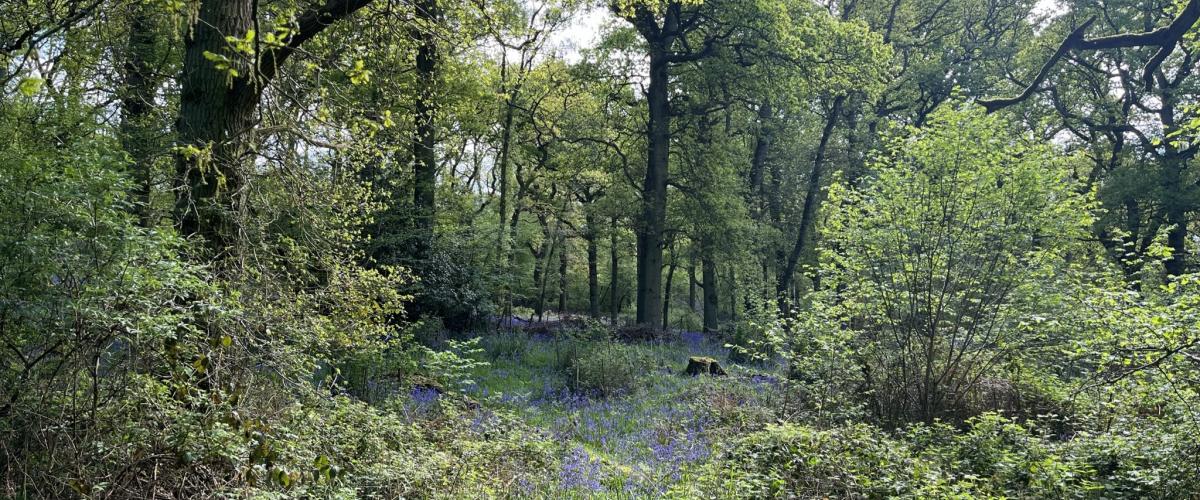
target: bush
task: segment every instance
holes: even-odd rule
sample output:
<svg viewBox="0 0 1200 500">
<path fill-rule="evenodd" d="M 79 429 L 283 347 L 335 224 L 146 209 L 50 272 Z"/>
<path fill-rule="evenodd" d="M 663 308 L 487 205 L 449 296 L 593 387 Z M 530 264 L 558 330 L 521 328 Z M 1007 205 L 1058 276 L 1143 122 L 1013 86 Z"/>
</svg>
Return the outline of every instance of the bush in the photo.
<svg viewBox="0 0 1200 500">
<path fill-rule="evenodd" d="M 445 456 L 437 444 L 418 445 L 424 431 L 361 403 L 329 396 L 347 386 L 368 385 L 379 371 L 340 381 L 333 367 L 363 365 L 382 359 L 388 363 L 375 369 L 413 373 L 418 367 L 455 382 L 470 368 L 471 345 L 450 343 L 451 353 L 415 348 L 410 331 L 392 321 L 403 316 L 409 275 L 400 268 L 364 269 L 348 235 L 359 233 L 351 213 L 289 219 L 322 221 L 314 230 L 262 235 L 252 220 L 246 226 L 259 245 L 246 246 L 247 257 L 207 264 L 196 244 L 179 238 L 169 227 L 142 227 L 130 200 L 125 157 L 113 135 L 96 129 L 91 107 L 37 109 L 0 100 L 0 127 L 14 132 L 0 143 L 0 329 L 7 347 L 0 352 L 0 497 L 61 498 L 73 497 L 353 496 L 378 475 L 366 464 L 393 467 L 410 482 L 424 470 L 433 478 L 447 477 L 465 460 L 488 460 L 468 467 L 479 485 L 505 490 L 482 471 L 525 445 L 540 446 L 536 440 L 496 447 L 464 429 L 472 419 L 445 425 L 463 438 L 457 455 Z M 312 179 L 325 196 L 312 197 L 333 208 L 340 188 Z M 404 495 L 409 489 L 395 487 L 382 497 Z M 431 496 L 436 489 L 429 484 L 418 496 Z M 405 469 L 401 460 L 420 465 Z M 354 421 L 329 427 L 325 423 Z"/>
<path fill-rule="evenodd" d="M 680 493 L 703 496 L 716 495 L 733 498 L 823 498 L 888 497 L 915 492 L 924 472 L 924 465 L 910 458 L 906 447 L 901 443 L 890 439 L 877 429 L 863 424 L 826 430 L 791 424 L 769 426 L 738 441 L 735 446 L 718 460 L 703 467 L 694 482 L 682 485 Z"/>
<path fill-rule="evenodd" d="M 458 400 L 439 404 L 437 412 L 420 413 L 425 420 L 409 421 L 403 409 L 394 407 L 404 402 L 399 398 L 381 408 L 344 398 L 307 401 L 305 406 L 292 407 L 277 421 L 279 431 L 293 436 L 291 440 L 271 442 L 275 470 L 294 477 L 283 488 L 276 484 L 280 475 L 263 466 L 251 466 L 246 474 L 249 484 L 224 492 L 230 496 L 310 498 L 451 498 L 513 497 L 523 493 L 521 484 L 537 484 L 540 478 L 551 476 L 556 467 L 559 448 L 535 434 L 511 415 L 466 409 Z"/>
<path fill-rule="evenodd" d="M 976 383 L 1046 342 L 1041 324 L 1066 278 L 1068 254 L 1079 249 L 1090 222 L 1087 202 L 1075 191 L 1069 179 L 1070 165 L 1048 147 L 1012 139 L 1000 118 L 968 105 L 945 105 L 931 115 L 929 125 L 892 139 L 890 147 L 877 163 L 878 176 L 851 189 L 837 184 L 831 190 L 832 213 L 826 226 L 829 249 L 823 257 L 826 287 L 838 293 L 825 298 L 841 309 L 838 324 L 851 329 L 859 336 L 858 352 L 877 416 L 890 423 L 961 418 L 964 401 Z"/>
<path fill-rule="evenodd" d="M 652 359 L 642 350 L 637 347 L 614 342 L 591 342 L 577 345 L 565 364 L 565 377 L 569 387 L 578 392 L 607 396 L 627 392 L 637 387 L 640 376 L 649 370 L 653 365 Z"/>
<path fill-rule="evenodd" d="M 1194 427 L 1189 431 L 1186 424 L 1180 427 L 1165 422 L 1144 427 L 1117 429 L 1101 434 L 1080 434 L 1066 444 L 1067 450 L 1063 453 L 1091 472 L 1088 488 L 1099 496 L 1111 498 L 1191 498 L 1200 490 L 1200 443 L 1196 440 Z"/>
<path fill-rule="evenodd" d="M 794 424 L 768 425 L 766 429 L 743 437 L 715 460 L 690 470 L 687 478 L 673 487 L 679 496 L 737 498 L 1139 498 L 1183 498 L 1193 496 L 1200 484 L 1199 445 L 1193 436 L 1156 427 L 1094 435 L 1082 434 L 1068 441 L 1053 441 L 1030 427 L 991 412 L 970 419 L 963 430 L 943 423 L 914 425 L 894 436 L 862 423 L 822 429 Z"/>
<path fill-rule="evenodd" d="M 530 338 L 525 333 L 518 331 L 510 331 L 508 332 L 498 332 L 483 336 L 481 339 L 481 344 L 489 359 L 494 362 L 501 359 L 514 360 L 520 360 L 527 351 L 529 347 Z"/>
<path fill-rule="evenodd" d="M 1072 493 L 1084 491 L 1089 485 L 1089 470 L 1080 463 L 1065 458 L 1059 445 L 1038 434 L 1036 430 L 994 413 L 985 413 L 967 421 L 967 430 L 961 432 L 946 424 L 923 425 L 909 428 L 905 436 L 919 456 L 940 468 L 949 477 L 968 484 L 979 493 L 985 495 L 1049 498 L 1062 498 Z"/>
<path fill-rule="evenodd" d="M 743 364 L 755 362 L 764 363 L 778 356 L 772 338 L 778 337 L 781 323 L 777 313 L 777 307 L 774 302 L 755 299 L 752 304 L 738 320 L 723 327 L 723 336 L 727 341 L 726 347 L 730 348 L 729 361 Z"/>
</svg>

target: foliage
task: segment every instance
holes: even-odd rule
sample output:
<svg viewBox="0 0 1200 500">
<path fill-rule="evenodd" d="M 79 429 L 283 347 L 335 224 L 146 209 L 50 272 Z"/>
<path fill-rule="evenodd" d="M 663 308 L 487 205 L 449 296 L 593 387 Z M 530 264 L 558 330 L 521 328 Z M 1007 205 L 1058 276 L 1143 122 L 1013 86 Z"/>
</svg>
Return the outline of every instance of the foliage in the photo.
<svg viewBox="0 0 1200 500">
<path fill-rule="evenodd" d="M 1200 277 L 1197 272 L 1197 36 L 1188 24 L 1200 0 L 1064 0 L 1051 12 L 1035 0 L 537 0 L 383 2 L 364 0 L 90 0 L 0 3 L 0 498 L 640 498 L 645 497 L 1180 498 L 1200 492 Z M 725 377 L 682 376 L 691 357 L 718 359 Z M 1034 82 L 1015 100 L 986 98 Z M 1129 68 L 1156 68 L 1147 82 Z"/>
<path fill-rule="evenodd" d="M 775 303 L 771 301 L 759 301 L 748 309 L 737 321 L 727 325 L 728 332 L 724 335 L 730 340 L 727 345 L 731 350 L 731 361 L 743 363 L 755 361 L 762 362 L 771 361 L 776 355 L 771 340 L 779 338 L 782 334 L 777 330 L 781 327 Z"/>
<path fill-rule="evenodd" d="M 323 452 L 322 438 L 341 442 L 347 435 L 315 435 L 312 420 L 375 411 L 360 403 L 326 401 L 335 377 L 313 379 L 319 367 L 389 352 L 411 368 L 423 357 L 437 374 L 453 380 L 474 365 L 461 362 L 470 352 L 415 351 L 409 335 L 389 320 L 404 314 L 406 271 L 398 268 L 365 269 L 356 265 L 336 228 L 355 225 L 331 215 L 320 219 L 324 244 L 299 248 L 285 230 L 277 233 L 282 252 L 263 251 L 260 267 L 238 266 L 237 272 L 190 262 L 191 247 L 171 231 L 139 226 L 128 192 L 124 158 L 117 145 L 100 133 L 86 108 L 39 108 L 26 101 L 5 102 L 0 118 L 8 129 L 23 121 L 41 122 L 40 131 L 13 135 L 0 152 L 0 207 L 3 277 L 0 299 L 0 327 L 6 347 L 3 356 L 3 448 L 5 494 L 53 497 L 84 495 L 150 496 L 154 490 L 192 495 L 207 491 L 326 491 L 357 487 L 351 457 Z M 55 129 L 71 150 L 59 147 L 41 132 Z M 379 466 L 380 455 L 364 459 Z"/>
<path fill-rule="evenodd" d="M 1010 138 L 1000 117 L 984 115 L 982 109 L 955 104 L 932 113 L 929 125 L 892 140 L 889 150 L 875 163 L 876 175 L 855 190 L 837 189 L 831 196 L 840 204 L 827 223 L 828 250 L 825 260 L 830 284 L 837 292 L 826 297 L 840 301 L 840 321 L 859 333 L 866 382 L 876 394 L 875 412 L 888 421 L 919 419 L 930 422 L 935 418 L 954 415 L 982 377 L 990 376 L 1045 340 L 1039 329 L 1042 294 L 1067 272 L 1066 260 L 1090 224 L 1086 202 L 1070 186 L 1063 160 L 1046 147 Z"/>
<path fill-rule="evenodd" d="M 639 374 L 653 368 L 653 362 L 639 350 L 624 344 L 608 342 L 594 342 L 576 346 L 565 367 L 566 379 L 569 387 L 576 391 L 588 394 L 594 393 L 603 396 L 610 396 L 636 389 L 639 382 Z"/>
<path fill-rule="evenodd" d="M 901 496 L 917 489 L 926 472 L 906 454 L 906 449 L 877 430 L 863 424 L 825 431 L 792 424 L 770 425 L 764 430 L 741 438 L 730 452 L 702 469 L 694 483 L 681 490 L 680 495 L 692 496 L 704 491 L 719 491 L 733 498 L 831 497 L 860 497 Z"/>
<path fill-rule="evenodd" d="M 1200 365 L 1193 352 L 1199 342 L 1195 326 L 1200 310 L 1200 281 L 1196 275 L 1184 275 L 1167 283 L 1139 292 L 1119 288 L 1120 278 L 1096 279 L 1092 286 L 1081 291 L 1077 299 L 1078 307 L 1070 317 L 1077 332 L 1069 356 L 1086 369 L 1088 376 L 1079 381 L 1076 389 L 1087 424 L 1092 427 L 1106 426 L 1115 420 L 1141 421 L 1145 419 L 1175 422 L 1183 428 L 1194 428 L 1197 424 L 1197 388 L 1195 382 Z"/>
<path fill-rule="evenodd" d="M 944 498 L 1016 497 L 1031 498 L 1123 498 L 1170 497 L 1184 493 L 1198 479 L 1194 471 L 1183 472 L 1184 463 L 1190 463 L 1175 435 L 1138 434 L 1123 438 L 1118 434 L 1080 435 L 1069 441 L 1050 441 L 1029 428 L 994 414 L 984 414 L 969 421 L 965 432 L 944 424 L 916 425 L 897 435 L 888 435 L 866 424 L 850 424 L 824 429 L 794 424 L 773 425 L 740 439 L 726 454 L 695 469 L 693 480 L 675 485 L 679 496 L 694 496 L 706 491 L 719 491 L 722 498 L 848 497 Z"/>
</svg>

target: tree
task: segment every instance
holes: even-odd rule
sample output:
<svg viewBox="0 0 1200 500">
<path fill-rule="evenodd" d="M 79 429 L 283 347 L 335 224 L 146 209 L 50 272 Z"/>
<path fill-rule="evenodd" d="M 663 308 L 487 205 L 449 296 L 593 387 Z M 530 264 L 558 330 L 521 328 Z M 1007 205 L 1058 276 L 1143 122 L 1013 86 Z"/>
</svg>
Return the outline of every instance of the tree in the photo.
<svg viewBox="0 0 1200 500">
<path fill-rule="evenodd" d="M 438 26 L 442 15 L 438 0 L 421 0 L 414 3 L 416 21 L 411 28 L 412 36 L 417 46 L 415 62 L 417 85 L 415 104 L 412 152 L 414 171 L 413 204 L 417 231 L 414 255 L 417 259 L 428 259 L 433 238 L 436 212 L 436 181 L 438 172 L 437 153 L 437 107 L 439 72 Z"/>
<path fill-rule="evenodd" d="M 149 228 L 154 222 L 152 196 L 154 177 L 154 160 L 163 150 L 162 142 L 159 138 L 163 132 L 155 105 L 155 99 L 166 73 L 161 66 L 163 48 L 159 40 L 160 32 L 154 10 L 149 6 L 138 2 L 127 6 L 129 13 L 128 33 L 125 51 L 125 59 L 122 69 L 123 89 L 121 97 L 121 122 L 119 128 L 123 147 L 130 156 L 132 176 L 135 180 L 134 187 L 134 196 L 138 204 L 136 208 L 142 225 Z"/>
<path fill-rule="evenodd" d="M 1070 15 L 1060 17 L 1043 38 L 1062 41 L 1028 84 L 1018 84 L 1023 90 L 1015 97 L 980 100 L 990 112 L 1025 104 L 1019 109 L 1047 121 L 1046 136 L 1062 132 L 1061 138 L 1073 149 L 1086 152 L 1093 166 L 1079 175 L 1087 179 L 1086 189 L 1096 189 L 1107 213 L 1097 221 L 1096 236 L 1108 247 L 1110 255 L 1122 266 L 1131 287 L 1138 288 L 1144 280 L 1156 278 L 1144 266 L 1155 259 L 1148 253 L 1159 234 L 1164 233 L 1173 256 L 1162 263 L 1166 276 L 1175 277 L 1186 273 L 1191 266 L 1188 240 L 1195 212 L 1200 209 L 1200 192 L 1187 179 L 1197 146 L 1188 142 L 1164 140 L 1179 133 L 1187 112 L 1185 104 L 1197 98 L 1194 81 L 1195 48 L 1181 39 L 1200 14 L 1200 6 L 1190 1 L 1176 12 L 1134 2 L 1097 4 L 1084 2 L 1069 4 Z M 1125 34 L 1088 37 L 1094 27 Z M 1072 23 L 1081 16 L 1089 19 L 1077 26 Z"/>
<path fill-rule="evenodd" d="M 671 112 L 669 100 L 670 65 L 698 59 L 711 55 L 719 35 L 709 35 L 694 52 L 687 40 L 688 36 L 701 28 L 706 19 L 697 6 L 678 0 L 664 2 L 613 2 L 610 7 L 634 27 L 644 40 L 649 58 L 649 75 L 646 89 L 647 117 L 647 166 L 641 189 L 642 199 L 642 210 L 637 229 L 637 282 L 636 323 L 658 328 L 661 324 L 662 272 L 669 168 L 669 146 L 671 135 Z"/>
<path fill-rule="evenodd" d="M 255 112 L 265 89 L 278 73 L 280 67 L 304 44 L 338 20 L 345 18 L 369 4 L 371 0 L 334 0 L 304 9 L 292 26 L 277 26 L 288 30 L 283 38 L 258 32 L 258 2 L 254 0 L 201 1 L 195 27 L 185 43 L 181 82 L 179 118 L 176 124 L 178 189 L 175 210 L 176 222 L 183 234 L 200 236 L 214 255 L 231 251 L 237 234 L 233 212 L 247 209 L 238 202 L 246 185 L 249 156 L 255 145 Z"/>
<path fill-rule="evenodd" d="M 1097 18 L 1094 16 L 1085 21 L 1067 35 L 1054 53 L 1045 63 L 1021 93 L 1015 96 L 1006 98 L 985 99 L 980 101 L 990 112 L 1019 103 L 1038 91 L 1041 84 L 1062 58 L 1072 51 L 1085 51 L 1140 47 L 1156 47 L 1157 51 L 1147 61 L 1141 71 L 1141 79 L 1146 89 L 1153 86 L 1156 78 L 1155 74 L 1161 65 L 1181 43 L 1185 35 L 1200 19 L 1200 0 L 1189 0 L 1172 20 L 1164 26 L 1152 30 L 1089 38 L 1084 35 Z"/>
</svg>

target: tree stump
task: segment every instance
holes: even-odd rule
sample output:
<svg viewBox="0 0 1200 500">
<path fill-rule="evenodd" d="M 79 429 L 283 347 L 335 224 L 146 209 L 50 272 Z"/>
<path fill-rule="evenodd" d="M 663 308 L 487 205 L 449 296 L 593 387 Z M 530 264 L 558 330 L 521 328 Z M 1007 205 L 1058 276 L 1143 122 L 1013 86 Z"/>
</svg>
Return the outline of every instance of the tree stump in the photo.
<svg viewBox="0 0 1200 500">
<path fill-rule="evenodd" d="M 685 373 L 691 376 L 696 376 L 702 374 L 706 374 L 714 376 L 725 376 L 727 374 L 719 364 L 717 360 L 709 357 L 690 357 L 688 363 Z"/>
</svg>

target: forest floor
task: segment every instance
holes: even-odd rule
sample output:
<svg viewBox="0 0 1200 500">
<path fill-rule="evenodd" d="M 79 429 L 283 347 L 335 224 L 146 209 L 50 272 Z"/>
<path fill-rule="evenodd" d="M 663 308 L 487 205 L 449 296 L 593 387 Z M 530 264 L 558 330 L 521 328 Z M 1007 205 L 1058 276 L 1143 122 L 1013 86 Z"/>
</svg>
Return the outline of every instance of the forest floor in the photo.
<svg viewBox="0 0 1200 500">
<path fill-rule="evenodd" d="M 773 421 L 783 393 L 779 389 L 782 366 L 731 364 L 728 349 L 715 340 L 697 332 L 676 333 L 670 341 L 642 342 L 586 341 L 518 331 L 484 336 L 487 366 L 476 367 L 465 392 L 487 409 L 510 412 L 545 436 L 569 450 L 557 477 L 559 484 L 574 491 L 640 496 L 661 494 L 683 479 L 688 467 L 701 464 L 720 451 L 715 447 L 735 436 Z M 729 374 L 725 376 L 689 376 L 683 373 L 691 356 L 714 357 Z"/>
</svg>

